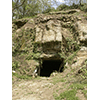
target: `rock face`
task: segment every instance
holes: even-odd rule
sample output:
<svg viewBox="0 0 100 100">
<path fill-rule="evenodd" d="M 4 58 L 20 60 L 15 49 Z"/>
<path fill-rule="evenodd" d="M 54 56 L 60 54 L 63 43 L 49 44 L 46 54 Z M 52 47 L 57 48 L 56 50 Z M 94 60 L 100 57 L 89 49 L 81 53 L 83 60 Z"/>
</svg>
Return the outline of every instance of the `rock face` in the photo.
<svg viewBox="0 0 100 100">
<path fill-rule="evenodd" d="M 15 32 L 13 40 L 13 54 L 15 54 L 15 52 L 22 53 L 26 53 L 26 58 L 24 59 L 31 60 L 33 59 L 38 60 L 39 64 L 39 67 L 42 67 L 42 62 L 45 60 L 61 60 L 62 62 L 61 66 L 60 64 L 60 69 L 63 65 L 64 67 L 63 63 L 66 55 L 67 57 L 68 53 L 68 52 L 77 50 L 78 45 L 81 45 L 86 46 L 87 38 L 87 24 L 83 22 L 85 20 L 82 14 L 80 15 L 82 16 L 78 16 L 77 13 L 83 13 L 79 10 L 75 9 L 72 10 L 56 12 L 52 12 L 47 15 L 42 14 L 38 15 L 37 16 L 36 18 L 28 19 L 23 21 L 20 20 L 13 22 L 13 33 Z M 15 26 L 15 30 L 14 28 Z M 21 42 L 18 42 L 19 41 Z"/>
<path fill-rule="evenodd" d="M 85 43 L 87 46 L 87 24 L 85 23 L 81 23 L 81 21 L 78 21 L 77 23 L 76 21 L 75 28 L 79 34 L 78 38 L 79 36 L 79 42 L 81 43 Z"/>
<path fill-rule="evenodd" d="M 43 52 L 41 56 L 41 58 L 46 58 L 46 54 L 48 58 L 49 57 L 50 57 L 52 53 L 52 55 L 53 57 L 55 53 L 55 55 L 59 52 L 61 52 L 62 46 L 61 44 L 63 40 L 62 32 L 61 28 L 61 24 L 60 21 L 56 21 L 55 24 L 53 20 L 49 20 L 46 24 L 43 29 L 40 27 L 36 26 L 35 28 L 36 32 L 35 30 L 36 35 L 35 38 L 35 43 L 40 43 L 41 44 L 40 47 Z"/>
</svg>

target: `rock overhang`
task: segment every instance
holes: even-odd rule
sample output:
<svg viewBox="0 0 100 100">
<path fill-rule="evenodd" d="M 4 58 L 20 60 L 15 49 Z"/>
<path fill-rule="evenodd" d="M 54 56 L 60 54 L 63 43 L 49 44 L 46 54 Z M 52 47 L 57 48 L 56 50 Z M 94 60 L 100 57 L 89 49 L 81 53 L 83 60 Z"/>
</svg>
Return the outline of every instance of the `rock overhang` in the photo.
<svg viewBox="0 0 100 100">
<path fill-rule="evenodd" d="M 77 40 L 82 41 L 84 42 L 87 38 L 85 34 L 85 37 L 83 33 L 85 33 L 86 29 L 84 24 L 81 24 L 82 23 L 81 19 L 83 19 L 78 17 L 79 16 L 69 15 L 69 13 L 77 12 L 79 11 L 74 11 L 70 12 L 70 10 L 66 15 L 66 12 L 60 12 L 53 14 L 49 15 L 37 16 L 37 18 L 32 19 L 28 21 L 28 22 L 20 29 L 25 28 L 25 32 L 29 29 L 26 27 L 31 27 L 33 32 L 30 32 L 33 34 L 34 38 L 33 42 L 29 43 L 31 48 L 31 52 L 30 50 L 27 51 L 32 53 L 29 53 L 33 56 L 31 56 L 32 58 L 30 59 L 36 59 L 44 61 L 45 60 L 54 60 L 63 61 L 64 59 L 65 58 L 61 56 L 63 56 L 62 53 L 67 54 L 66 52 L 66 48 L 69 47 L 70 47 L 68 50 L 71 49 L 72 42 L 71 44 L 70 43 L 68 44 L 67 42 L 71 42 L 75 41 L 76 44 Z M 78 26 L 78 30 L 77 32 L 77 28 L 75 28 L 75 32 L 73 32 L 73 26 L 77 26 L 75 23 L 77 22 L 80 21 L 80 22 Z M 77 33 L 79 33 L 79 37 L 78 35 L 77 38 L 79 39 L 75 40 L 72 39 L 76 37 L 74 36 Z M 66 39 L 67 37 L 69 41 L 66 42 Z M 34 48 L 37 48 L 35 52 Z M 16 33 L 19 33 L 19 29 L 18 32 Z M 33 55 L 37 54 L 36 55 L 36 56 Z M 37 65 L 40 66 L 40 65 L 41 64 Z M 37 46 L 34 45 L 36 44 Z M 80 27 L 79 25 L 81 25 Z M 23 38 L 25 38 L 24 36 Z M 28 32 L 27 33 L 28 35 Z"/>
</svg>

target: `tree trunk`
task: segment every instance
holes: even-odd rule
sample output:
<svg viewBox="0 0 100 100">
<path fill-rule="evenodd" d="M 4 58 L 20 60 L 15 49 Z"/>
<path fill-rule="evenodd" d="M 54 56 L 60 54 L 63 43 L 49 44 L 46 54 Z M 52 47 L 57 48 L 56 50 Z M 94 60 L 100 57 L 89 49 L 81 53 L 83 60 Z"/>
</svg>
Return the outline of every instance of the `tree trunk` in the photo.
<svg viewBox="0 0 100 100">
<path fill-rule="evenodd" d="M 79 3 L 81 5 L 82 0 L 80 0 Z"/>
</svg>

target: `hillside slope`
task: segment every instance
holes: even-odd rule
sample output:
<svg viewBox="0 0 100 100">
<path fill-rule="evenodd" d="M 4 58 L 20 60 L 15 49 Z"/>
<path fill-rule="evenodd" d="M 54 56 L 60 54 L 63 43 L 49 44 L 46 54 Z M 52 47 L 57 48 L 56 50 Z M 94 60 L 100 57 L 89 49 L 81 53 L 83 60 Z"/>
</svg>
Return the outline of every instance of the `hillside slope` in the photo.
<svg viewBox="0 0 100 100">
<path fill-rule="evenodd" d="M 86 13 L 80 10 L 76 9 L 71 10 L 55 12 L 51 12 L 47 14 L 40 14 L 33 18 L 30 18 L 15 20 L 12 23 L 12 81 L 13 88 L 12 93 L 12 99 L 15 100 L 86 100 L 87 82 L 87 22 Z M 39 68 L 40 64 L 48 60 L 56 60 L 54 59 L 61 61 L 58 59 L 63 59 L 61 63 L 62 63 L 63 67 L 62 71 L 59 74 L 59 70 L 55 70 L 50 73 L 50 77 L 44 76 L 37 76 L 37 78 L 33 78 L 33 75 L 34 69 Z M 42 72 L 46 74 L 46 71 Z M 44 60 L 39 60 L 42 59 Z"/>
</svg>

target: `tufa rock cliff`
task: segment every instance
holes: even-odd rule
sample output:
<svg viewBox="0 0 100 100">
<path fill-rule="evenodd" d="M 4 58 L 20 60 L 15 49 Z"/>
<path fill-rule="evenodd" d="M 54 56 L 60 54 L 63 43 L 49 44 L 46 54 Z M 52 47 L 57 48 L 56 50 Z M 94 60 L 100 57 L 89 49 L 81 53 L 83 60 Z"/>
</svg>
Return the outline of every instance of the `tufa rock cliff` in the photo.
<svg viewBox="0 0 100 100">
<path fill-rule="evenodd" d="M 50 76 L 50 74 L 53 70 L 57 70 L 57 71 L 61 72 L 63 68 L 65 68 L 67 61 L 69 56 L 83 48 L 87 46 L 87 20 L 85 16 L 84 17 L 85 13 L 77 9 L 73 9 L 71 10 L 55 12 L 51 12 L 48 14 L 40 14 L 35 17 L 30 19 L 28 18 L 24 19 L 14 20 L 12 23 L 12 37 L 13 35 L 12 42 L 12 52 L 13 70 L 19 71 L 18 72 L 19 74 L 23 74 L 32 75 L 32 74 L 35 68 L 37 74 L 46 76 L 44 75 Z M 43 66 L 46 70 L 46 67 L 44 66 L 51 67 L 52 71 L 48 72 L 49 74 L 49 75 L 45 73 L 47 72 L 43 70 Z M 54 63 L 54 65 L 53 65 L 49 63 Z"/>
</svg>

